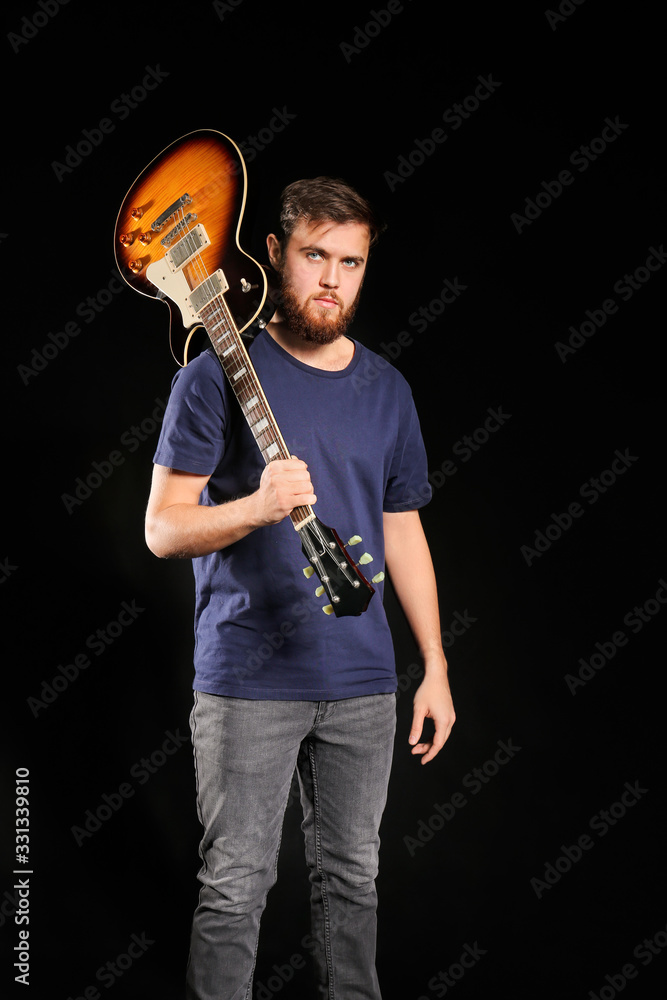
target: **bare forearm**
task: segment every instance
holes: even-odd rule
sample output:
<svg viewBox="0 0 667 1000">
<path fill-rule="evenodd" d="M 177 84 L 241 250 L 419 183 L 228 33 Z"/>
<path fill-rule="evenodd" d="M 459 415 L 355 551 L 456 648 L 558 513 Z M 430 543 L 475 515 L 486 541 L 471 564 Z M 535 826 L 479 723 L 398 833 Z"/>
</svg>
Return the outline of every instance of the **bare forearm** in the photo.
<svg viewBox="0 0 667 1000">
<path fill-rule="evenodd" d="M 154 554 L 162 558 L 192 558 L 223 549 L 244 537 L 259 526 L 255 501 L 251 495 L 216 506 L 207 506 L 179 503 L 146 515 L 146 539 L 148 546 Z"/>
<path fill-rule="evenodd" d="M 424 662 L 425 676 L 415 694 L 413 704 L 413 719 L 408 741 L 413 755 L 420 756 L 422 764 L 426 764 L 436 756 L 448 738 L 456 718 L 447 675 L 447 665 L 441 641 L 436 581 L 430 553 L 417 510 L 402 514 L 385 514 L 385 543 L 386 563 L 395 590 L 410 626 Z M 432 719 L 435 730 L 431 738 L 423 735 L 425 719 Z"/>
<path fill-rule="evenodd" d="M 146 516 L 146 542 L 151 552 L 163 559 L 191 559 L 224 549 L 243 538 L 258 527 L 253 497 L 243 497 L 215 507 L 200 506 L 184 503 L 178 503 Z"/>
<path fill-rule="evenodd" d="M 409 515 L 385 515 L 386 563 L 396 595 L 403 610 L 427 670 L 446 671 L 446 662 L 442 645 L 436 580 L 430 553 L 417 512 L 410 512 Z"/>
<path fill-rule="evenodd" d="M 215 506 L 200 505 L 199 500 L 210 476 L 189 473 L 155 464 L 145 523 L 146 541 L 152 552 L 161 558 L 194 558 L 224 549 L 260 527 L 280 522 L 295 507 L 312 504 L 316 501 L 306 464 L 298 459 L 275 460 L 263 469 L 258 490 L 253 494 Z"/>
</svg>

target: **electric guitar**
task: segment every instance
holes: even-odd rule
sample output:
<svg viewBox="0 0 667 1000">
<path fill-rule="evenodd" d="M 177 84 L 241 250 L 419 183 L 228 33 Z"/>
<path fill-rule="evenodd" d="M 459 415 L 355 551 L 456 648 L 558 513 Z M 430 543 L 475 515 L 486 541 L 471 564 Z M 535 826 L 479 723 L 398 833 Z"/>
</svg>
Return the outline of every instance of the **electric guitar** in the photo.
<svg viewBox="0 0 667 1000">
<path fill-rule="evenodd" d="M 118 269 L 124 280 L 139 293 L 167 302 L 170 313 L 170 347 L 177 364 L 186 366 L 194 332 L 204 327 L 266 463 L 291 457 L 261 386 L 241 335 L 253 325 L 264 327 L 274 310 L 268 297 L 267 278 L 263 268 L 239 247 L 239 234 L 246 200 L 247 180 L 244 159 L 235 143 L 220 132 L 204 130 L 187 134 L 163 150 L 138 176 L 122 203 L 115 226 L 114 249 Z M 323 610 L 338 617 L 362 614 L 376 590 L 357 567 L 373 560 L 366 552 L 355 565 L 335 530 L 321 523 L 309 505 L 293 508 L 290 517 L 310 565 L 303 570 L 307 578 L 316 572 L 321 582 L 316 596 L 326 593 L 330 602 Z M 356 534 L 346 544 L 357 545 L 362 539 Z M 384 579 L 381 572 L 372 581 Z"/>
</svg>

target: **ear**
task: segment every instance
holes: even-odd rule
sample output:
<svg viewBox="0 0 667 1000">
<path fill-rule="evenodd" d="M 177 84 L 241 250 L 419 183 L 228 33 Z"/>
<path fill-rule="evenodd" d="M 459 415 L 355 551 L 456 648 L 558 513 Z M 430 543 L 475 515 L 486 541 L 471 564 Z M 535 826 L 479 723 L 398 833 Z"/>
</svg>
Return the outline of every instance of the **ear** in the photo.
<svg viewBox="0 0 667 1000">
<path fill-rule="evenodd" d="M 279 272 L 281 270 L 282 262 L 282 257 L 280 243 L 277 237 L 272 233 L 267 236 L 267 247 L 269 259 L 275 270 Z"/>
</svg>

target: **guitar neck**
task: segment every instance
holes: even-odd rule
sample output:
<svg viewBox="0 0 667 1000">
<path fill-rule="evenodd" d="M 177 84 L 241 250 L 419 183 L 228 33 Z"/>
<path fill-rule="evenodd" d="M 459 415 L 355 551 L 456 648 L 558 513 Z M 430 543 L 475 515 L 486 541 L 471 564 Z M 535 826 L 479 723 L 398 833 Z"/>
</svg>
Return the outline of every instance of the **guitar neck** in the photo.
<svg viewBox="0 0 667 1000">
<path fill-rule="evenodd" d="M 198 314 L 205 327 L 211 342 L 266 464 L 275 460 L 292 458 L 262 388 L 246 347 L 222 296 L 218 295 Z M 296 531 L 315 517 L 312 507 L 304 505 L 293 509 L 289 514 Z"/>
</svg>

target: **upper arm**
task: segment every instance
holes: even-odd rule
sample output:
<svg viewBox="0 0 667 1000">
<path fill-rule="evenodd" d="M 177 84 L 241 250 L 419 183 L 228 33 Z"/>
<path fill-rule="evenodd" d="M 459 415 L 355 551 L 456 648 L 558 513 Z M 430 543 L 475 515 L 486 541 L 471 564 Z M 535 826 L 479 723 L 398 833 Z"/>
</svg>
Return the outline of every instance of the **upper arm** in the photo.
<svg viewBox="0 0 667 1000">
<path fill-rule="evenodd" d="M 424 535 L 418 508 L 413 510 L 396 512 L 383 512 L 383 525 L 385 545 L 385 559 L 390 570 L 390 564 L 393 556 L 397 554 L 402 549 L 409 551 Z"/>
<path fill-rule="evenodd" d="M 201 493 L 210 479 L 210 475 L 201 475 L 189 473 L 155 464 L 153 468 L 152 481 L 146 515 L 147 527 L 151 520 L 160 514 L 163 510 L 176 504 L 183 504 L 198 505 Z"/>
</svg>

